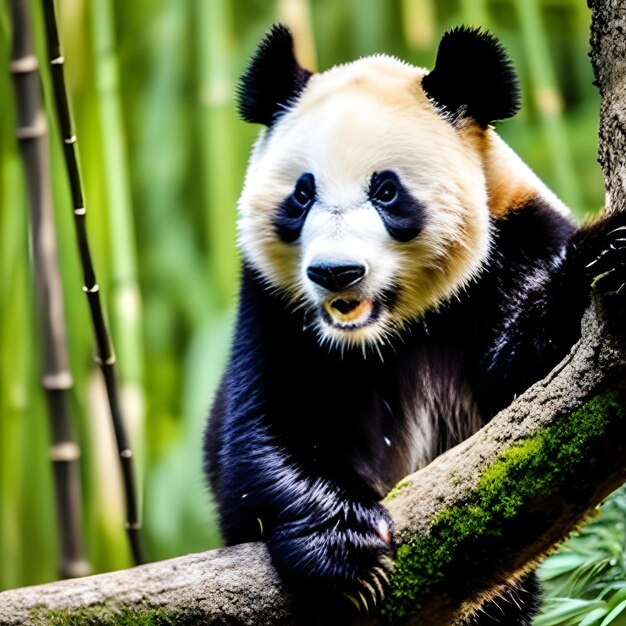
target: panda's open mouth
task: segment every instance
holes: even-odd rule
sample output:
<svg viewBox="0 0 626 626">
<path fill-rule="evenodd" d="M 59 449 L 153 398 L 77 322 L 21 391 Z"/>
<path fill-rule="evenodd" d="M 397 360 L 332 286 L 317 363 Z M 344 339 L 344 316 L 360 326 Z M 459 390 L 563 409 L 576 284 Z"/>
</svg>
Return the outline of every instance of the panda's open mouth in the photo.
<svg viewBox="0 0 626 626">
<path fill-rule="evenodd" d="M 379 307 L 376 301 L 365 299 L 360 299 L 348 296 L 330 298 L 324 301 L 322 309 L 325 321 L 331 326 L 345 330 L 351 330 L 364 327 L 375 321 L 377 317 Z"/>
</svg>

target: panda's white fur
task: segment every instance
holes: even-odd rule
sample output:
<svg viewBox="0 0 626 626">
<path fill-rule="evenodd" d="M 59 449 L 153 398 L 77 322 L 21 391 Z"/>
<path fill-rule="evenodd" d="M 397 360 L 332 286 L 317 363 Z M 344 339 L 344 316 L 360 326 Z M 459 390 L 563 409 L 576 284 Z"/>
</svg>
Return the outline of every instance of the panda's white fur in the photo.
<svg viewBox="0 0 626 626">
<path fill-rule="evenodd" d="M 455 294 L 477 276 L 490 251 L 490 213 L 501 217 L 502 212 L 536 194 L 548 197 L 551 204 L 567 210 L 492 129 L 484 130 L 472 123 L 449 123 L 424 92 L 420 84 L 427 71 L 382 54 L 352 62 L 312 76 L 294 108 L 285 110 L 277 126 L 263 132 L 253 151 L 239 205 L 239 243 L 245 260 L 260 271 L 272 287 L 289 294 L 294 304 L 310 308 L 322 342 L 348 346 L 381 342 Z M 367 266 L 367 275 L 349 294 L 362 299 L 375 299 L 390 283 L 399 287 L 392 316 L 385 307 L 375 323 L 353 328 L 327 324 L 318 312 L 328 294 L 308 279 L 305 270 L 314 260 L 359 262 Z M 393 242 L 366 194 L 373 171 L 392 168 L 413 196 L 426 207 L 425 226 L 419 237 L 409 242 Z M 286 244 L 277 237 L 272 219 L 279 203 L 290 194 L 300 173 L 311 171 L 315 177 L 318 195 L 297 245 Z"/>
</svg>

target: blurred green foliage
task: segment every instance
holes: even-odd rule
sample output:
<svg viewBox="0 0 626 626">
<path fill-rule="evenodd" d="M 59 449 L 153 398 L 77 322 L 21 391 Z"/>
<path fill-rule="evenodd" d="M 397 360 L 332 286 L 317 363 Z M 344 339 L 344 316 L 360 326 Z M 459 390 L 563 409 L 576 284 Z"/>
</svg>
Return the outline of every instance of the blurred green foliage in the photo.
<svg viewBox="0 0 626 626">
<path fill-rule="evenodd" d="M 446 29 L 463 22 L 489 28 L 504 42 L 520 72 L 523 88 L 523 109 L 516 118 L 498 128 L 502 135 L 580 217 L 599 209 L 603 200 L 602 176 L 596 162 L 598 98 L 587 56 L 590 13 L 580 0 L 134 0 L 64 0 L 60 4 L 61 34 L 84 178 L 89 230 L 100 284 L 116 346 L 125 405 L 140 466 L 145 534 L 151 560 L 217 546 L 219 538 L 201 469 L 200 442 L 202 425 L 227 354 L 239 264 L 235 246 L 235 209 L 249 148 L 258 129 L 237 120 L 234 103 L 235 84 L 256 44 L 271 23 L 279 19 L 293 27 L 302 64 L 316 70 L 378 51 L 393 54 L 419 65 L 432 66 L 438 39 Z M 0 589 L 52 580 L 56 575 L 56 531 L 45 405 L 38 385 L 40 345 L 34 311 L 32 277 L 29 264 L 23 175 L 14 135 L 15 116 L 9 73 L 0 72 L 0 475 Z M 80 278 L 68 190 L 54 118 L 49 116 L 53 189 L 75 386 L 71 411 L 82 450 L 82 478 L 86 547 L 95 572 L 129 566 L 118 471 L 101 383 L 92 359 L 90 324 Z M 45 63 L 40 3 L 31 1 L 46 101 L 51 102 L 51 89 Z M 0 62 L 7 68 L 12 33 L 5 2 L 0 7 Z"/>
</svg>

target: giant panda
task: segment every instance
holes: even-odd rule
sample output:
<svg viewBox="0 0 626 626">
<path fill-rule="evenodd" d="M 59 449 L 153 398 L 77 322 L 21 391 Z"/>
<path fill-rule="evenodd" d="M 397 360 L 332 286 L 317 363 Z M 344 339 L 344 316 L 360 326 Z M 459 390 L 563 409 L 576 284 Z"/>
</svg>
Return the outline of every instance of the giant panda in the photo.
<svg viewBox="0 0 626 626">
<path fill-rule="evenodd" d="M 346 598 L 372 606 L 384 593 L 393 554 L 392 521 L 380 501 L 402 477 L 428 464 L 434 457 L 468 437 L 562 359 L 579 335 L 581 318 L 593 286 L 606 292 L 618 290 L 626 280 L 626 214 L 609 214 L 578 228 L 568 210 L 496 133 L 491 123 L 514 116 L 520 105 L 518 80 L 502 45 L 489 33 L 461 26 L 444 34 L 431 72 L 385 55 L 370 56 L 314 74 L 297 64 L 290 30 L 276 24 L 264 38 L 240 82 L 239 111 L 245 121 L 265 126 L 253 149 L 238 207 L 238 238 L 242 260 L 241 287 L 230 360 L 213 404 L 204 441 L 206 471 L 217 502 L 221 530 L 227 544 L 265 540 L 277 569 L 301 598 Z M 484 605 L 469 624 L 530 625 L 540 593 L 533 574 L 498 599 Z"/>
</svg>

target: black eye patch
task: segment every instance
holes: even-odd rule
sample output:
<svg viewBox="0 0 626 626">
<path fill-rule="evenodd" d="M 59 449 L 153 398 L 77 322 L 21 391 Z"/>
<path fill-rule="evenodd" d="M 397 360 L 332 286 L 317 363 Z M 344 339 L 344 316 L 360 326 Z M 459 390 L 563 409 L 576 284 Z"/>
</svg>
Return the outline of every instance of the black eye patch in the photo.
<svg viewBox="0 0 626 626">
<path fill-rule="evenodd" d="M 291 194 L 282 201 L 273 220 L 273 224 L 280 239 L 287 243 L 294 243 L 299 237 L 307 215 L 316 198 L 316 189 L 314 176 L 310 173 L 303 173 L 298 179 Z"/>
<path fill-rule="evenodd" d="M 399 241 L 406 242 L 416 237 L 424 229 L 425 213 L 423 205 L 408 192 L 401 182 L 396 173 L 390 170 L 373 173 L 370 183 L 369 199 L 379 214 L 390 236 Z"/>
</svg>

